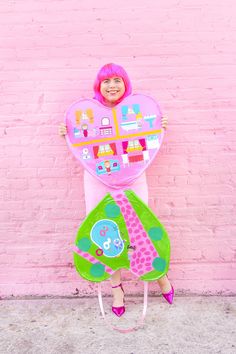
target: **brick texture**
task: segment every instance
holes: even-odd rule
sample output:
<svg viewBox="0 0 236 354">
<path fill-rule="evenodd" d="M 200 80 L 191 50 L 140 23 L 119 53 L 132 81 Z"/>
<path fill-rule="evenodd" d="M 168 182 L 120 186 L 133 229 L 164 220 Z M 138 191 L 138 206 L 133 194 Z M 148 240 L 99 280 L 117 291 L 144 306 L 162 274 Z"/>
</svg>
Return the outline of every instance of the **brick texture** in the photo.
<svg viewBox="0 0 236 354">
<path fill-rule="evenodd" d="M 236 164 L 236 48 L 236 4 L 234 0 L 217 1 L 189 0 L 122 0 L 109 2 L 104 0 L 27 0 L 23 1 L 12 0 L 1 3 L 0 24 L 0 89 L 0 155 L 1 159 L 0 182 L 0 291 L 1 297 L 37 295 L 93 295 L 97 288 L 79 278 L 74 269 L 71 249 L 77 229 L 85 214 L 82 180 L 83 170 L 71 155 L 63 139 L 58 136 L 57 128 L 70 104 L 81 97 L 91 97 L 93 81 L 100 66 L 108 62 L 115 62 L 124 66 L 128 72 L 133 84 L 134 91 L 151 95 L 159 101 L 163 111 L 169 118 L 169 127 L 161 151 L 148 171 L 150 194 L 150 204 L 166 227 L 172 242 L 172 258 L 169 276 L 178 293 L 236 294 L 235 264 L 236 258 L 236 197 L 235 186 Z M 129 293 L 141 292 L 142 286 L 126 272 L 123 277 L 129 284 Z M 152 291 L 158 291 L 157 284 L 151 284 Z M 109 292 L 109 284 L 104 284 L 105 291 Z"/>
</svg>

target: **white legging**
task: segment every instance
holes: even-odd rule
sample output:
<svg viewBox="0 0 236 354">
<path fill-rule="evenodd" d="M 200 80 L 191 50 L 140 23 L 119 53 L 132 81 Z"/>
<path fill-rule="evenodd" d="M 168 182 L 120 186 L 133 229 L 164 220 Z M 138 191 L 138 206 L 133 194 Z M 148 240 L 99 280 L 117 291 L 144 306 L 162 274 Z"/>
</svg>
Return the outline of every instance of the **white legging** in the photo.
<svg viewBox="0 0 236 354">
<path fill-rule="evenodd" d="M 115 192 L 113 188 L 107 186 L 94 177 L 88 172 L 85 169 L 84 174 L 84 189 L 86 209 L 87 216 L 89 212 L 94 209 L 97 205 L 108 192 Z M 134 183 L 128 186 L 124 189 L 131 189 L 142 199 L 144 203 L 148 204 L 148 189 L 146 175 L 144 172 Z"/>
</svg>

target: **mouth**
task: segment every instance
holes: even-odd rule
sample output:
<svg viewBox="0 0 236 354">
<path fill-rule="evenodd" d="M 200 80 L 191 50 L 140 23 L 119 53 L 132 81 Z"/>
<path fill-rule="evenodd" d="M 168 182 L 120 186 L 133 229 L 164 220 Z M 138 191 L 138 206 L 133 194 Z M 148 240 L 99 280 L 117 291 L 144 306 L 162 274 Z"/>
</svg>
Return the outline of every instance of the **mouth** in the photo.
<svg viewBox="0 0 236 354">
<path fill-rule="evenodd" d="M 110 94 L 115 94 L 119 92 L 118 90 L 108 90 L 107 92 Z"/>
</svg>

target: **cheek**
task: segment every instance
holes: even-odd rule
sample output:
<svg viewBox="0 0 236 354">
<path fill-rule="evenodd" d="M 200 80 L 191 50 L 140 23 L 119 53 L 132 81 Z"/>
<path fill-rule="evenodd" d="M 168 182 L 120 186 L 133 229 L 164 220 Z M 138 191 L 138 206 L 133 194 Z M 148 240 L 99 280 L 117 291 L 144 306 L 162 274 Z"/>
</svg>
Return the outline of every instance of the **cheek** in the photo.
<svg viewBox="0 0 236 354">
<path fill-rule="evenodd" d="M 125 87 L 124 82 L 121 86 L 121 91 L 124 92 L 125 92 Z"/>
<path fill-rule="evenodd" d="M 125 87 L 123 86 L 120 91 L 122 95 L 125 93 Z"/>
<path fill-rule="evenodd" d="M 104 96 L 106 93 L 106 88 L 103 86 L 101 86 L 100 89 L 100 93 Z"/>
</svg>

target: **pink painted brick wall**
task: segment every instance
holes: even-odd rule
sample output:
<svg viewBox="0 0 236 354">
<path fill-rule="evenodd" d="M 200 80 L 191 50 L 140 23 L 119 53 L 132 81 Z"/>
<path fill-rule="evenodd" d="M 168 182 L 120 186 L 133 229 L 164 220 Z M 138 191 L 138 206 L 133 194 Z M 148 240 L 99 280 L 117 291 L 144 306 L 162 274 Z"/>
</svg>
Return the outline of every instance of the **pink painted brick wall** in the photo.
<svg viewBox="0 0 236 354">
<path fill-rule="evenodd" d="M 1 158 L 0 181 L 0 218 L 1 222 L 0 255 L 0 296 L 47 295 L 73 295 L 79 288 L 79 294 L 94 294 L 96 288 L 78 277 L 74 270 L 71 249 L 78 226 L 85 215 L 82 181 L 82 169 L 70 153 L 63 139 L 58 136 L 57 127 L 69 105 L 80 97 L 92 96 L 92 84 L 97 71 L 104 63 L 113 61 L 125 66 L 132 80 L 134 91 L 153 95 L 161 104 L 162 109 L 169 118 L 169 129 L 161 152 L 148 172 L 150 192 L 150 203 L 169 232 L 172 244 L 172 261 L 169 275 L 178 293 L 236 293 L 235 265 L 236 213 L 235 177 L 236 171 L 236 48 L 236 4 L 234 0 L 217 1 L 189 0 L 122 0 L 109 2 L 104 0 L 28 0 L 22 1 L 13 0 L 1 2 L 0 34 L 1 75 L 0 80 L 0 154 Z M 130 292 L 138 292 L 142 289 L 127 272 L 124 277 L 129 284 Z M 152 284 L 151 288 L 157 291 L 157 286 Z"/>
</svg>

